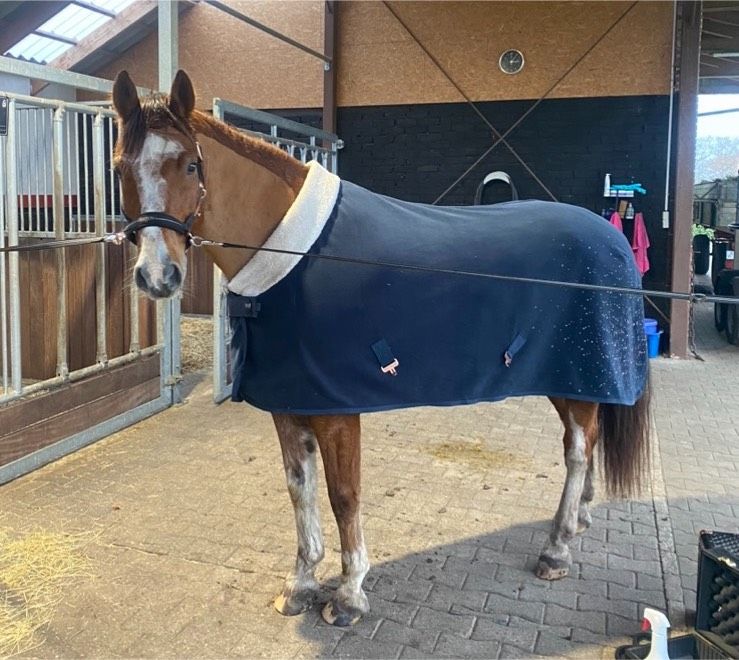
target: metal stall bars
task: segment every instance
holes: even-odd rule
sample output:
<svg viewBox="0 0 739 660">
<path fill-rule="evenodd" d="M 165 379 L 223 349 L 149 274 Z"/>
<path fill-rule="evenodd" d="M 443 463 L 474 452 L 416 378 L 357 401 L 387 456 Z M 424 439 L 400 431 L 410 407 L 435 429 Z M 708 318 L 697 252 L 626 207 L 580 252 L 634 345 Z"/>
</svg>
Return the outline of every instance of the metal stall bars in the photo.
<svg viewBox="0 0 739 660">
<path fill-rule="evenodd" d="M 247 125 L 251 128 L 241 128 L 244 132 L 276 145 L 290 155 L 304 163 L 315 160 L 332 172 L 337 174 L 338 164 L 338 150 L 344 145 L 337 135 L 269 113 L 228 102 L 216 97 L 213 103 L 213 114 L 215 118 L 233 123 L 239 126 Z M 220 270 L 214 265 L 213 308 L 213 397 L 217 404 L 231 395 L 231 381 L 229 362 L 230 333 L 227 321 L 226 302 L 226 282 Z M 269 132 L 255 130 L 258 126 L 262 127 Z"/>
<path fill-rule="evenodd" d="M 9 106 L 7 135 L 0 138 L 0 246 L 18 244 L 19 240 L 32 241 L 103 235 L 113 227 L 113 222 L 120 214 L 120 193 L 112 171 L 115 113 L 103 106 L 5 94 Z M 68 249 L 55 250 L 54 256 L 56 285 L 55 322 L 56 367 L 54 376 L 42 377 L 24 371 L 23 344 L 33 338 L 22 334 L 23 315 L 26 332 L 44 332 L 43 325 L 36 330 L 29 326 L 32 309 L 21 304 L 31 293 L 22 289 L 21 261 L 18 253 L 0 254 L 0 334 L 2 365 L 2 386 L 0 390 L 0 414 L 6 406 L 64 385 L 69 385 L 159 353 L 163 364 L 170 348 L 159 333 L 154 344 L 142 349 L 140 345 L 138 296 L 132 288 L 128 313 L 127 351 L 115 357 L 108 356 L 108 270 L 106 266 L 106 246 L 101 243 L 94 248 L 95 351 L 90 363 L 70 368 L 68 349 L 71 338 L 68 314 L 73 297 L 67 287 L 70 279 Z M 132 408 L 50 444 L 39 443 L 39 449 L 18 458 L 18 451 L 4 454 L 0 445 L 0 483 L 6 481 L 171 405 L 171 375 L 160 368 L 159 394 L 146 400 L 148 395 L 131 396 Z M 88 310 L 93 297 L 83 292 L 76 297 L 78 310 Z M 159 306 L 158 317 L 166 313 L 164 306 Z"/>
</svg>

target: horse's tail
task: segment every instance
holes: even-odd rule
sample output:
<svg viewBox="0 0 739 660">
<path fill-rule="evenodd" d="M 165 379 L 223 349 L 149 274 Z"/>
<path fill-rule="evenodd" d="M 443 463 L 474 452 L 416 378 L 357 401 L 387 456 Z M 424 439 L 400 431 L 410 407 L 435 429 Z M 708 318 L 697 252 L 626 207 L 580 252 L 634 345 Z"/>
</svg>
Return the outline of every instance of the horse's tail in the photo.
<svg viewBox="0 0 739 660">
<path fill-rule="evenodd" d="M 632 406 L 613 404 L 600 404 L 599 409 L 599 428 L 602 445 L 603 469 L 608 495 L 627 497 L 638 494 L 650 469 L 651 395 L 650 377 L 648 372 L 642 397 Z"/>
</svg>

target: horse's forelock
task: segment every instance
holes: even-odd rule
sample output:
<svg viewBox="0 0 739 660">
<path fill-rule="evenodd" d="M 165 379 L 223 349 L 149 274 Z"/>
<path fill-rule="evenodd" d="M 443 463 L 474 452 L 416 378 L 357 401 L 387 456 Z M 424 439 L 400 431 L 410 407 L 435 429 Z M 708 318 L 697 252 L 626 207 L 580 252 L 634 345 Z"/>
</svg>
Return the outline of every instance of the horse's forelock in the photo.
<svg viewBox="0 0 739 660">
<path fill-rule="evenodd" d="M 135 109 L 125 123 L 119 120 L 119 129 L 121 138 L 119 142 L 116 157 L 121 162 L 131 159 L 135 159 L 141 151 L 147 135 L 150 130 L 159 130 L 167 128 L 174 128 L 187 134 L 191 132 L 187 124 L 171 113 L 168 103 L 168 97 L 163 94 L 154 94 L 142 100 L 140 107 Z"/>
</svg>

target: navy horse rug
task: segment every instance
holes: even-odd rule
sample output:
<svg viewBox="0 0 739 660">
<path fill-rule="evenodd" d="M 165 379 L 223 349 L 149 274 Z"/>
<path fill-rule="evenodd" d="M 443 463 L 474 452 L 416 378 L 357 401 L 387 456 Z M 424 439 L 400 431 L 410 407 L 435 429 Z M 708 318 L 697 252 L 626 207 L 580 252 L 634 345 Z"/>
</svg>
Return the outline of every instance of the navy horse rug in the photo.
<svg viewBox="0 0 739 660">
<path fill-rule="evenodd" d="M 232 331 L 233 401 L 246 401 L 266 411 L 302 414 L 347 414 L 425 405 L 453 405 L 499 400 L 509 396 L 544 395 L 596 402 L 633 405 L 643 392 L 647 368 L 642 299 L 636 295 L 513 282 L 258 252 L 229 283 L 228 307 Z M 475 207 L 442 207 L 399 201 L 345 182 L 313 162 L 299 196 L 263 247 L 426 267 L 622 287 L 640 288 L 640 279 L 628 241 L 604 219 L 582 208 L 552 202 L 522 201 Z"/>
</svg>

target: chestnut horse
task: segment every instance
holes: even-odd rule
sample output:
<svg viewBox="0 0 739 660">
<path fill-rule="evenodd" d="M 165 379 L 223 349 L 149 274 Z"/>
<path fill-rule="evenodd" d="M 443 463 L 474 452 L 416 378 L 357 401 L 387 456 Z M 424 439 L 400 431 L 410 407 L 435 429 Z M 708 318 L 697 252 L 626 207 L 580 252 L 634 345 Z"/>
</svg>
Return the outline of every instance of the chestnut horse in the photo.
<svg viewBox="0 0 739 660">
<path fill-rule="evenodd" d="M 126 217 L 141 219 L 129 232 L 139 247 L 134 273 L 137 287 L 154 299 L 176 296 L 184 280 L 190 228 L 214 240 L 257 246 L 263 245 L 285 215 L 304 184 L 309 168 L 274 146 L 241 133 L 209 115 L 195 110 L 195 94 L 189 77 L 180 70 L 168 95 L 155 95 L 141 101 L 127 72 L 117 75 L 112 99 L 120 120 L 115 156 L 122 187 Z M 325 622 L 340 626 L 351 625 L 370 609 L 362 584 L 369 568 L 360 517 L 360 415 L 306 415 L 272 414 L 282 452 L 287 485 L 294 509 L 298 541 L 297 558 L 274 605 L 281 614 L 294 615 L 309 609 L 319 589 L 313 573 L 325 554 L 316 500 L 316 447 L 321 451 L 330 502 L 341 534 L 342 582 L 322 611 Z M 601 439 L 608 492 L 626 497 L 638 490 L 649 461 L 649 411 L 647 383 L 642 397 L 632 406 L 549 397 L 564 426 L 565 485 L 546 548 L 542 551 L 535 574 L 550 581 L 567 575 L 571 562 L 569 540 L 592 523 L 588 507 L 593 498 L 594 445 Z M 255 256 L 254 251 L 209 247 L 209 253 L 229 281 Z M 205 198 L 203 170 L 207 173 L 208 194 Z M 200 218 L 201 203 L 206 214 Z"/>
</svg>

